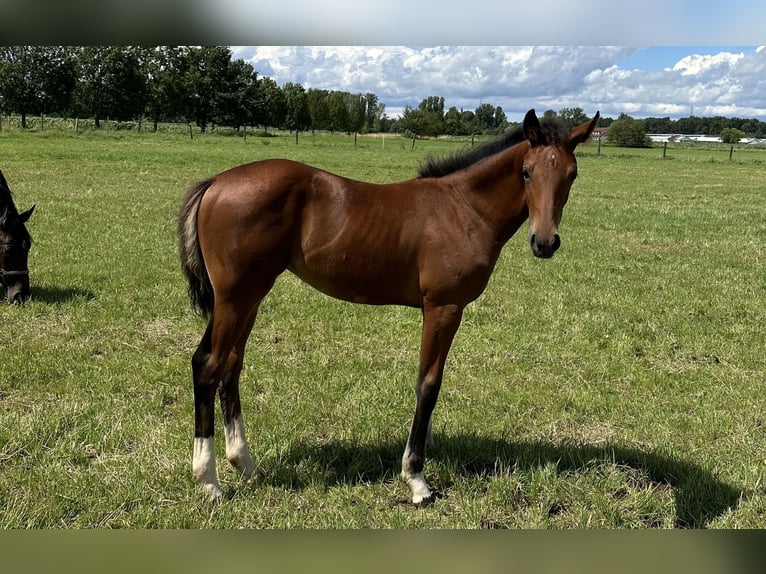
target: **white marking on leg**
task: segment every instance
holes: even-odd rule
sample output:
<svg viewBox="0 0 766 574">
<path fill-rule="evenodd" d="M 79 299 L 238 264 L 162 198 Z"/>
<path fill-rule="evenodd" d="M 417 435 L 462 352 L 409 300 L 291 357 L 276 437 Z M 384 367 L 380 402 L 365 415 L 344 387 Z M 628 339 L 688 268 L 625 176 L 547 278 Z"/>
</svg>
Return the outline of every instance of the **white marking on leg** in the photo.
<svg viewBox="0 0 766 574">
<path fill-rule="evenodd" d="M 205 438 L 195 437 L 194 441 L 192 471 L 195 479 L 201 484 L 202 488 L 212 500 L 220 499 L 224 495 L 217 477 L 215 458 L 214 436 Z"/>
<path fill-rule="evenodd" d="M 416 505 L 420 504 L 431 497 L 431 492 L 425 480 L 423 472 L 413 474 L 405 473 L 403 470 L 402 475 L 412 493 L 412 502 Z"/>
<path fill-rule="evenodd" d="M 242 415 L 241 414 L 225 425 L 225 431 L 226 453 L 227 459 L 241 474 L 242 478 L 249 480 L 255 474 L 255 466 L 252 460 L 248 447 Z"/>
<path fill-rule="evenodd" d="M 410 456 L 409 446 L 407 446 L 402 459 L 402 467 L 401 476 L 410 489 L 412 494 L 412 498 L 413 504 L 418 505 L 422 503 L 431 497 L 431 491 L 425 480 L 423 471 L 414 473 L 410 469 L 409 454 Z"/>
</svg>

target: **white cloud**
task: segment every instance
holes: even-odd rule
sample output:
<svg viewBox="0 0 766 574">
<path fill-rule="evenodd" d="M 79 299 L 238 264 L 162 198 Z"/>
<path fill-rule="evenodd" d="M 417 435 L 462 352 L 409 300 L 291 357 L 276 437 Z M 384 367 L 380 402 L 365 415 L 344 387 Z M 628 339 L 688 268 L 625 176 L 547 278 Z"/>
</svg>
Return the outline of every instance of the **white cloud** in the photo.
<svg viewBox="0 0 766 574">
<path fill-rule="evenodd" d="M 743 53 L 734 54 L 727 52 L 723 52 L 715 55 L 703 55 L 693 54 L 683 58 L 676 63 L 670 71 L 677 72 L 684 76 L 697 76 L 710 73 L 719 74 L 723 74 L 727 72 L 745 57 Z"/>
<path fill-rule="evenodd" d="M 272 77 L 277 83 L 298 82 L 309 88 L 376 93 L 392 118 L 407 105 L 416 106 L 427 96 L 444 96 L 446 107 L 474 109 L 481 103 L 500 105 L 511 120 L 519 120 L 529 108 L 558 110 L 564 107 L 582 107 L 588 115 L 599 109 L 603 115 L 615 117 L 624 112 L 638 117 L 655 116 L 688 116 L 693 105 L 695 115 L 721 115 L 766 118 L 766 50 L 760 49 L 735 53 L 723 51 L 712 55 L 690 54 L 664 70 L 648 71 L 621 68 L 617 62 L 636 52 L 635 48 L 616 46 L 448 46 L 422 47 L 392 46 L 384 47 L 357 46 L 257 46 L 233 48 L 234 57 L 250 61 L 261 75 Z"/>
</svg>

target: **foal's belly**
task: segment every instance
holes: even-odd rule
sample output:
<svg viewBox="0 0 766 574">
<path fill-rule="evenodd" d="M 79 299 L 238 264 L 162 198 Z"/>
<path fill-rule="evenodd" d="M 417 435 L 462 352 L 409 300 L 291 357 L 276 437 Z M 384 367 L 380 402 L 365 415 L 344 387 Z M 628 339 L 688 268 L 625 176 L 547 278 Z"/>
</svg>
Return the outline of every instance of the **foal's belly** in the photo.
<svg viewBox="0 0 766 574">
<path fill-rule="evenodd" d="M 373 253 L 364 257 L 357 257 L 343 253 L 321 259 L 309 258 L 293 262 L 288 269 L 305 282 L 320 291 L 335 298 L 355 303 L 378 305 L 401 305 L 413 307 L 421 307 L 421 297 L 417 269 L 404 265 L 396 265 L 382 261 Z"/>
</svg>

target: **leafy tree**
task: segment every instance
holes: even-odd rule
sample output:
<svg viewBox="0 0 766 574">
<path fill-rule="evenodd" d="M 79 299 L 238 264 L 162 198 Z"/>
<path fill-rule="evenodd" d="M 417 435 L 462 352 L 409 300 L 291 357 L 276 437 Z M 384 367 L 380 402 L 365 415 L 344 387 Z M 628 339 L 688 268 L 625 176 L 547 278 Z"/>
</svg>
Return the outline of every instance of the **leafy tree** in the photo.
<svg viewBox="0 0 766 574">
<path fill-rule="evenodd" d="M 508 125 L 507 117 L 500 105 L 495 108 L 494 119 L 495 127 L 496 131 L 502 131 L 506 129 Z"/>
<path fill-rule="evenodd" d="M 397 127 L 398 120 L 390 118 L 384 113 L 383 113 L 380 119 L 380 132 L 385 133 L 392 133 L 397 131 Z"/>
<path fill-rule="evenodd" d="M 328 100 L 329 91 L 325 90 L 309 89 L 307 95 L 307 103 L 310 119 L 310 125 L 312 130 L 325 130 L 329 129 L 330 123 L 330 114 Z"/>
<path fill-rule="evenodd" d="M 702 118 L 691 116 L 687 118 L 679 118 L 676 122 L 676 130 L 678 133 L 689 134 L 695 134 L 704 133 L 703 123 Z"/>
<path fill-rule="evenodd" d="M 467 133 L 474 133 L 475 129 L 475 112 L 470 110 L 461 110 L 461 120 Z"/>
<path fill-rule="evenodd" d="M 27 128 L 26 114 L 56 113 L 69 106 L 75 83 L 75 65 L 70 53 L 62 47 L 17 46 L 0 48 L 0 91 L 3 107 L 8 111 L 15 111 L 21 115 L 21 126 Z"/>
<path fill-rule="evenodd" d="M 403 133 L 414 138 L 426 135 L 427 123 L 424 110 L 420 108 L 413 108 L 410 106 L 406 106 L 398 122 L 398 128 Z"/>
<path fill-rule="evenodd" d="M 262 111 L 261 107 L 254 105 L 258 96 L 258 88 L 259 84 L 256 73 L 250 63 L 240 59 L 229 62 L 226 72 L 221 78 L 222 84 L 218 91 L 214 117 L 218 123 L 238 129 L 243 126 L 258 124 Z"/>
<path fill-rule="evenodd" d="M 308 105 L 308 99 L 305 90 L 302 85 L 293 83 L 286 83 L 282 89 L 284 95 L 286 112 L 285 117 L 285 125 L 291 131 L 295 130 L 297 143 L 298 132 L 305 130 L 311 125 L 311 118 Z"/>
<path fill-rule="evenodd" d="M 139 48 L 87 46 L 78 49 L 76 54 L 79 65 L 79 80 L 76 87 L 73 111 L 78 115 L 92 116 L 95 120 L 98 129 L 101 120 L 109 117 L 119 120 L 133 119 L 141 115 L 146 107 L 148 93 L 146 76 L 142 68 Z"/>
<path fill-rule="evenodd" d="M 576 107 L 574 108 L 563 108 L 559 111 L 558 120 L 565 128 L 570 130 L 575 127 L 583 123 L 589 119 L 581 107 Z"/>
<path fill-rule="evenodd" d="M 331 91 L 327 98 L 327 102 L 329 114 L 329 123 L 328 127 L 331 132 L 342 131 L 351 132 L 351 119 L 345 97 L 343 92 L 337 91 Z"/>
<path fill-rule="evenodd" d="M 229 48 L 220 46 L 213 47 L 198 47 L 190 49 L 188 53 L 188 67 L 186 80 L 189 102 L 187 120 L 195 122 L 204 133 L 208 126 L 220 112 L 222 95 L 227 93 L 229 87 L 231 52 Z"/>
<path fill-rule="evenodd" d="M 622 113 L 610 126 L 607 135 L 607 139 L 609 143 L 620 147 L 651 147 L 651 139 L 647 136 L 642 122 Z"/>
<path fill-rule="evenodd" d="M 668 116 L 663 118 L 647 118 L 643 120 L 645 130 L 647 133 L 662 134 L 674 133 L 673 121 Z"/>
<path fill-rule="evenodd" d="M 153 121 L 153 127 L 156 133 L 159 121 L 174 121 L 188 116 L 189 100 L 185 82 L 188 71 L 187 51 L 183 48 L 175 47 L 152 47 L 147 49 L 145 68 L 147 79 L 147 105 L 146 112 Z"/>
<path fill-rule="evenodd" d="M 721 138 L 723 143 L 732 144 L 737 144 L 746 134 L 742 131 L 736 128 L 727 127 L 722 130 L 721 134 Z"/>
<path fill-rule="evenodd" d="M 473 122 L 478 132 L 483 133 L 490 133 L 495 132 L 498 126 L 496 117 L 495 116 L 496 108 L 491 104 L 480 104 L 476 109 Z"/>
<path fill-rule="evenodd" d="M 421 101 L 418 108 L 422 113 L 422 127 L 423 133 L 418 135 L 436 136 L 444 133 L 444 97 L 434 96 L 429 96 Z"/>
<path fill-rule="evenodd" d="M 366 102 L 364 96 L 360 94 L 355 94 L 345 93 L 344 96 L 349 113 L 349 120 L 348 131 L 356 133 L 365 132 L 367 127 L 366 114 Z"/>
<path fill-rule="evenodd" d="M 381 130 L 381 120 L 385 112 L 385 104 L 380 103 L 377 95 L 373 93 L 369 92 L 364 94 L 366 122 L 368 132 L 377 132 Z"/>
<path fill-rule="evenodd" d="M 463 123 L 461 114 L 455 106 L 451 106 L 444 116 L 444 133 L 448 135 L 465 135 L 468 133 L 468 129 Z"/>
</svg>

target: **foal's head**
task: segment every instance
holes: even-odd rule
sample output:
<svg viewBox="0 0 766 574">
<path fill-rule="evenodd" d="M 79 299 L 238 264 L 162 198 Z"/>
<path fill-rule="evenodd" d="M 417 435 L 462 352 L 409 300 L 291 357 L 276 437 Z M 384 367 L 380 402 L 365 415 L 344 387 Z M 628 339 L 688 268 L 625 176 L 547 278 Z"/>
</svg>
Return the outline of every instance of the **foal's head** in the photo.
<svg viewBox="0 0 766 574">
<path fill-rule="evenodd" d="M 568 133 L 542 128 L 533 110 L 529 110 L 524 119 L 523 126 L 524 134 L 529 143 L 529 149 L 524 155 L 522 173 L 530 221 L 529 232 L 529 243 L 535 257 L 550 258 L 560 245 L 558 229 L 564 206 L 568 200 L 570 188 L 577 175 L 577 163 L 573 152 L 577 145 L 586 141 L 597 124 L 599 117 L 598 111 L 593 119 L 578 126 Z"/>
<path fill-rule="evenodd" d="M 10 190 L 1 171 L 0 174 L 0 284 L 5 287 L 6 297 L 10 303 L 20 303 L 30 298 L 30 289 L 28 265 L 28 254 L 31 247 L 31 237 L 25 225 L 34 211 L 34 206 L 23 213 L 19 214 L 11 198 Z"/>
</svg>

